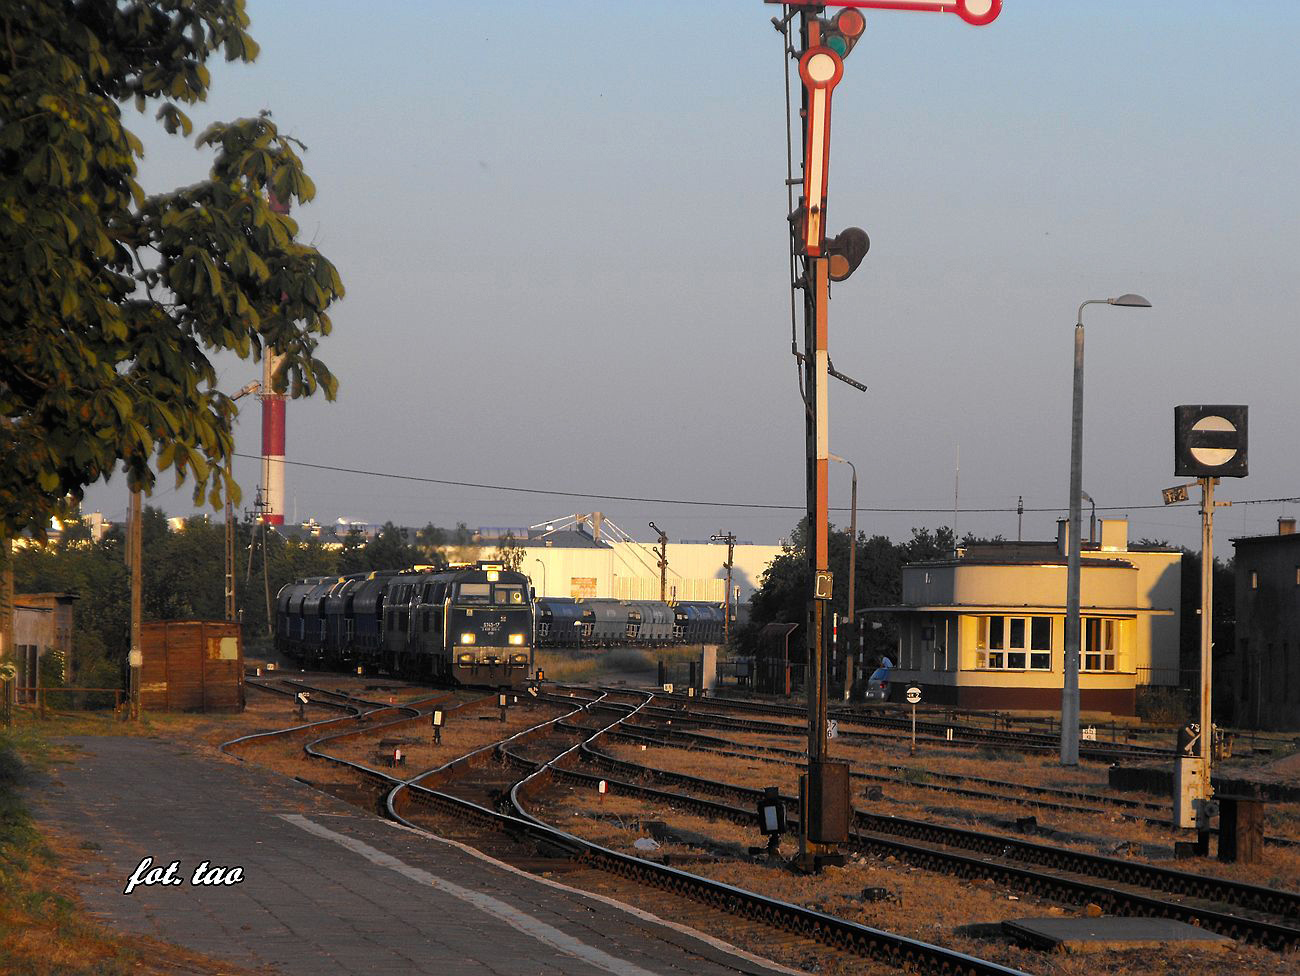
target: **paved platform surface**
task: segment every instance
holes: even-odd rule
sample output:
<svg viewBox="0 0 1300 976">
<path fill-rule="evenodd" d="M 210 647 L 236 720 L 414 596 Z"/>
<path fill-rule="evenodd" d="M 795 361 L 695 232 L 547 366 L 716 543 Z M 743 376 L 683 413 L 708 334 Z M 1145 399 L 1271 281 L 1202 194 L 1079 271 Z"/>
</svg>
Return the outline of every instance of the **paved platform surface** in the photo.
<svg viewBox="0 0 1300 976">
<path fill-rule="evenodd" d="M 1156 918 L 1112 916 L 1103 916 L 1095 918 L 1029 918 L 1003 921 L 1003 928 L 1015 936 L 1031 944 L 1052 949 L 1063 949 L 1079 952 L 1161 947 L 1174 944 L 1199 948 L 1228 948 L 1234 945 L 1234 940 L 1179 921 Z"/>
<path fill-rule="evenodd" d="M 73 844 L 91 840 L 102 848 L 83 865 L 81 894 L 90 912 L 110 926 L 160 938 L 250 968 L 266 966 L 285 974 L 466 974 L 470 976 L 601 976 L 771 974 L 791 972 L 718 943 L 553 883 L 519 874 L 445 843 L 372 817 L 291 779 L 245 764 L 204 756 L 176 744 L 141 738 L 86 737 L 69 740 L 86 752 L 73 766 L 61 768 L 31 799 L 37 818 L 69 834 Z M 177 883 L 124 888 L 146 856 L 163 868 L 178 860 Z M 243 881 L 232 885 L 193 885 L 193 872 L 202 863 L 242 868 Z"/>
</svg>

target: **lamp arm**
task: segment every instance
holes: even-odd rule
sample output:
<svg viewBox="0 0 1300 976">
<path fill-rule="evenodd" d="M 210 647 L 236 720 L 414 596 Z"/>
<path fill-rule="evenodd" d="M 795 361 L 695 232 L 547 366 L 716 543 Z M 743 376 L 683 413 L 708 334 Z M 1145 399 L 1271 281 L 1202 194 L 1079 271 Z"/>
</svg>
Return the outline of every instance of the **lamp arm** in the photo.
<svg viewBox="0 0 1300 976">
<path fill-rule="evenodd" d="M 1110 299 L 1098 299 L 1096 300 L 1088 300 L 1081 303 L 1078 310 L 1077 323 L 1076 323 L 1078 327 L 1082 327 L 1082 311 L 1085 306 L 1091 304 L 1110 304 Z"/>
</svg>

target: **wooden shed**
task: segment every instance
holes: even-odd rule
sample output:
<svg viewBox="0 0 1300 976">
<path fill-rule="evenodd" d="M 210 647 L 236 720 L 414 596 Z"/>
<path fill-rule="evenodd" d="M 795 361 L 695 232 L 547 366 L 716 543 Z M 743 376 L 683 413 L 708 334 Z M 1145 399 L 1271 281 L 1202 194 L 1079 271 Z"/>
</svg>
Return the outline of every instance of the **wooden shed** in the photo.
<svg viewBox="0 0 1300 976">
<path fill-rule="evenodd" d="M 141 642 L 142 657 L 141 704 L 144 709 L 183 711 L 241 711 L 244 707 L 244 670 L 240 632 L 237 623 L 222 621 L 186 620 L 146 622 L 142 625 Z"/>
</svg>

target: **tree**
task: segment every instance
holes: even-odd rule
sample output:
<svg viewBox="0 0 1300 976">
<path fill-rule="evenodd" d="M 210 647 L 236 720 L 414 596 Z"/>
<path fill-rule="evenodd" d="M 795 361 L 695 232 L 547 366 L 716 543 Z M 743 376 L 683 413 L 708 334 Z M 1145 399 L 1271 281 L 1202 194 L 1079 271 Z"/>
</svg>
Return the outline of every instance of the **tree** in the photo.
<svg viewBox="0 0 1300 976">
<path fill-rule="evenodd" d="M 141 113 L 152 104 L 168 133 L 191 133 L 191 122 L 178 105 L 204 100 L 210 84 L 206 60 L 221 50 L 227 60 L 251 61 L 257 53 L 241 0 L 121 0 L 107 4 L 29 0 L 5 5 L 0 20 L 0 450 L 0 541 L 26 530 L 41 536 L 50 516 L 123 461 L 131 484 L 148 490 L 154 481 L 150 462 L 194 479 L 196 502 L 207 495 L 214 507 L 239 493 L 230 471 L 232 401 L 218 390 L 210 355 L 231 349 L 241 357 L 282 356 L 274 386 L 295 396 L 335 392 L 336 381 L 315 354 L 319 338 L 331 331 L 327 309 L 344 291 L 335 267 L 314 248 L 296 242 L 297 224 L 282 210 L 315 194 L 291 140 L 265 115 L 211 126 L 196 142 L 216 152 L 207 181 L 148 196 L 135 178 L 141 142 L 123 123 L 121 105 L 132 102 Z"/>
<path fill-rule="evenodd" d="M 364 557 L 366 568 L 371 571 L 382 570 L 397 570 L 409 568 L 419 562 L 419 552 L 406 542 L 402 530 L 390 521 L 385 523 L 365 548 Z"/>
<path fill-rule="evenodd" d="M 512 532 L 507 532 L 501 541 L 496 557 L 505 569 L 512 572 L 520 572 L 524 560 L 525 550 L 517 541 Z"/>
<path fill-rule="evenodd" d="M 952 529 L 943 525 L 935 530 L 913 527 L 911 540 L 897 545 L 885 536 L 859 534 L 855 559 L 856 607 L 895 605 L 901 601 L 901 570 L 904 563 L 951 558 L 954 549 Z M 811 592 L 811 577 L 807 557 L 807 518 L 795 527 L 790 542 L 766 570 L 751 600 L 750 625 L 739 634 L 741 647 L 751 650 L 763 625 L 779 620 L 801 624 L 800 634 L 792 638 L 791 646 L 802 646 L 802 629 Z M 829 610 L 844 616 L 847 612 L 849 533 L 831 528 L 828 534 L 828 561 L 835 580 Z M 887 619 L 880 630 L 868 629 L 863 634 L 869 659 L 895 646 L 897 633 L 896 623 Z M 983 541 L 967 535 L 965 543 Z"/>
</svg>

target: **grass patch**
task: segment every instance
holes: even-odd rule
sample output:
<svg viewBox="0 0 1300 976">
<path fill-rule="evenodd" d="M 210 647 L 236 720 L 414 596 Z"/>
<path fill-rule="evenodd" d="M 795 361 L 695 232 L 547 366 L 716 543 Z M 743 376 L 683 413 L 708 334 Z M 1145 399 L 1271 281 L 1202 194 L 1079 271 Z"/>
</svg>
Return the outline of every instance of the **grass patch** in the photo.
<svg viewBox="0 0 1300 976">
<path fill-rule="evenodd" d="M 1024 762 L 1027 755 L 1019 751 L 990 746 L 979 746 L 975 753 L 977 759 L 995 762 Z"/>
<path fill-rule="evenodd" d="M 0 731 L 0 972 L 34 976 L 162 976 L 181 972 L 214 976 L 219 973 L 236 974 L 243 971 L 177 947 L 143 937 L 120 935 L 86 920 L 73 886 L 71 873 L 36 826 L 20 795 L 22 788 L 31 784 L 37 772 L 49 766 L 58 753 L 37 731 L 30 729 Z M 97 849 L 98 845 L 88 841 L 80 845 L 83 850 Z"/>
</svg>

